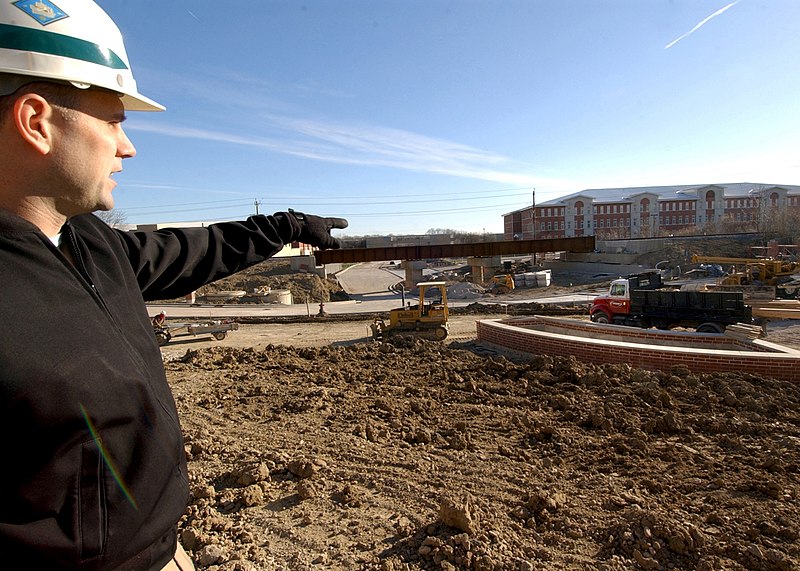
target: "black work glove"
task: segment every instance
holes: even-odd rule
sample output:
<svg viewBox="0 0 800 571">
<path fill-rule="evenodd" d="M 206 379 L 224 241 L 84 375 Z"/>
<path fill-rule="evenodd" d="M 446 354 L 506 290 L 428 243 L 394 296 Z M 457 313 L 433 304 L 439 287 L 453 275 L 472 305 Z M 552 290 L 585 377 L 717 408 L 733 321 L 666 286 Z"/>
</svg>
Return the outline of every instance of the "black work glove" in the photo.
<svg viewBox="0 0 800 571">
<path fill-rule="evenodd" d="M 330 231 L 333 229 L 345 229 L 348 225 L 348 221 L 343 218 L 321 217 L 297 212 L 291 209 L 288 209 L 289 214 L 294 218 L 300 228 L 300 233 L 297 237 L 297 240 L 303 243 L 318 247 L 321 249 L 337 249 L 342 246 L 339 240 L 331 236 Z"/>
</svg>

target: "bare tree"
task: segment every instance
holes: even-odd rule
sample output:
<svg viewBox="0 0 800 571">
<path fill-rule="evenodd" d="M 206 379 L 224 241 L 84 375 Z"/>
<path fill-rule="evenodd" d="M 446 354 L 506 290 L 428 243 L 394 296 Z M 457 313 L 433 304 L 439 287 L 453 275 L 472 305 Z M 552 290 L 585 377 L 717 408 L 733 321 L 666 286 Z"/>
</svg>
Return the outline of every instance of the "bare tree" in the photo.
<svg viewBox="0 0 800 571">
<path fill-rule="evenodd" d="M 125 225 L 126 217 L 123 211 L 113 209 L 106 211 L 97 211 L 93 213 L 112 228 L 119 228 Z"/>
</svg>

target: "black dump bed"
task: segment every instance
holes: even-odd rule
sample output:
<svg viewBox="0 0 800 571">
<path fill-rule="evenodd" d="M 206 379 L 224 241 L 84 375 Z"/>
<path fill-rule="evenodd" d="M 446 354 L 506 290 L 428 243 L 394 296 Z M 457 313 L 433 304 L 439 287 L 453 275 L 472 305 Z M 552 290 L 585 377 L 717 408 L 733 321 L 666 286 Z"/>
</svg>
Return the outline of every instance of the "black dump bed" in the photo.
<svg viewBox="0 0 800 571">
<path fill-rule="evenodd" d="M 752 319 L 752 308 L 744 304 L 744 297 L 742 292 L 720 291 L 685 291 L 661 289 L 655 290 L 634 289 L 630 293 L 630 313 L 652 318 L 660 317 L 674 320 L 693 321 L 705 321 L 729 324 L 738 322 L 749 323 Z"/>
</svg>

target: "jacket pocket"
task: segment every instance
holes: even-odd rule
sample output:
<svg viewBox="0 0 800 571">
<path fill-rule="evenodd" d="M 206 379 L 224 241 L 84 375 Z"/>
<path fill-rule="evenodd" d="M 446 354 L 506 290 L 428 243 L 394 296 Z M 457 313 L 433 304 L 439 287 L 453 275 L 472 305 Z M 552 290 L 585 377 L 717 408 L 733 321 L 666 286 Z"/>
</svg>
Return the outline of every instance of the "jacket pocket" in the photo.
<svg viewBox="0 0 800 571">
<path fill-rule="evenodd" d="M 107 523 L 106 500 L 104 481 L 105 470 L 102 455 L 96 442 L 92 441 L 83 444 L 82 448 L 80 482 L 78 493 L 78 510 L 80 541 L 81 550 L 80 557 L 85 560 L 100 555 L 104 550 L 107 534 Z"/>
</svg>

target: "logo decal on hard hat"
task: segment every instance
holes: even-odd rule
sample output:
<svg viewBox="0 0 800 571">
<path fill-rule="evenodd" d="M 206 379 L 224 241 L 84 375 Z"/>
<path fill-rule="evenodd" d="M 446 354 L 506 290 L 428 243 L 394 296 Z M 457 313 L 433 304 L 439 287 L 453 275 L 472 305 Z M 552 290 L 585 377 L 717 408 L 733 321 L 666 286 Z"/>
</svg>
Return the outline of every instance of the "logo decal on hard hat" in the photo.
<svg viewBox="0 0 800 571">
<path fill-rule="evenodd" d="M 12 3 L 38 22 L 44 26 L 69 16 L 49 0 L 19 0 Z"/>
</svg>

